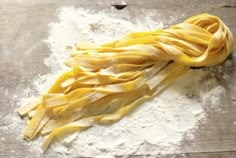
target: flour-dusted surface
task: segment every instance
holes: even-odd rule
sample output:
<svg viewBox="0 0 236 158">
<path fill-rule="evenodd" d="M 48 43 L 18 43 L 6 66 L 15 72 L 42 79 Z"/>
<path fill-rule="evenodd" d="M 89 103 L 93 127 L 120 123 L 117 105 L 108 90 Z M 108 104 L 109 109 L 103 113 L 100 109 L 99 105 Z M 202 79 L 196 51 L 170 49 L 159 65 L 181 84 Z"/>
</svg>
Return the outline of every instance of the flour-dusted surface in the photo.
<svg viewBox="0 0 236 158">
<path fill-rule="evenodd" d="M 143 104 L 129 115 L 120 121 L 110 126 L 96 126 L 86 131 L 72 135 L 64 140 L 57 140 L 56 144 L 52 145 L 52 149 L 60 153 L 72 156 L 83 156 L 94 157 L 98 155 L 105 156 L 144 155 L 148 154 L 153 155 L 173 153 L 178 153 L 181 142 L 184 136 L 186 135 L 190 136 L 190 139 L 194 139 L 189 130 L 197 127 L 199 122 L 204 122 L 205 114 L 203 109 L 204 103 L 211 98 L 214 102 L 218 102 L 218 98 L 222 95 L 224 95 L 224 88 L 218 84 L 216 80 L 212 78 L 205 80 L 204 78 L 208 76 L 208 72 L 203 70 L 193 70 L 189 72 L 176 82 L 160 95 L 149 101 Z M 193 77 L 193 75 L 198 75 L 197 77 Z M 192 89 L 188 89 L 190 85 Z"/>
<path fill-rule="evenodd" d="M 109 126 L 101 126 L 97 125 L 83 132 L 73 134 L 64 139 L 58 139 L 51 146 L 50 152 L 55 151 L 63 155 L 92 157 L 99 156 L 113 156 L 136 155 L 144 155 L 148 154 L 152 155 L 174 153 L 178 153 L 181 142 L 186 135 L 191 139 L 195 139 L 189 129 L 197 128 L 198 124 L 204 122 L 205 116 L 204 107 L 206 102 L 211 101 L 216 104 L 220 96 L 224 94 L 224 88 L 219 84 L 214 75 L 218 73 L 219 68 L 205 69 L 191 70 L 186 74 L 180 78 L 166 90 L 161 94 L 143 104 L 129 115 L 120 121 Z M 104 12 L 95 12 L 80 8 L 65 7 L 57 11 L 58 21 L 49 24 L 49 38 L 44 42 L 48 43 L 51 53 L 49 57 L 45 60 L 45 64 L 51 68 L 52 73 L 34 78 L 34 84 L 39 93 L 45 91 L 56 78 L 61 73 L 68 69 L 62 63 L 69 57 L 65 50 L 66 46 L 72 46 L 77 42 L 90 41 L 99 44 L 119 38 L 130 32 L 164 28 L 167 22 L 163 21 L 155 21 L 148 16 L 156 13 L 152 10 L 146 10 L 147 16 L 138 16 L 134 19 L 129 19 L 129 15 L 126 13 L 113 14 Z"/>
<path fill-rule="evenodd" d="M 134 23 L 131 22 L 131 19 L 127 19 L 127 13 L 120 14 L 116 14 L 106 13 L 102 11 L 98 12 L 98 13 L 90 10 L 79 8 L 81 9 L 76 9 L 73 7 L 65 7 L 58 10 L 58 23 L 49 23 L 49 38 L 44 42 L 48 43 L 49 47 L 51 51 L 49 58 L 45 59 L 45 64 L 51 68 L 52 73 L 40 77 L 35 79 L 34 85 L 36 86 L 37 90 L 41 92 L 47 90 L 50 85 L 59 74 L 68 69 L 64 64 L 64 62 L 69 56 L 67 53 L 65 48 L 68 46 L 73 46 L 77 43 L 82 42 L 92 42 L 98 44 L 102 44 L 102 43 L 117 39 L 132 31 L 141 31 L 153 29 L 160 29 L 164 27 L 163 23 L 160 21 L 155 21 L 149 18 L 149 14 L 155 14 L 152 12 L 147 12 L 147 15 L 143 17 L 143 16 L 138 17 L 133 21 L 137 21 Z M 121 18 L 117 18 L 118 15 Z"/>
<path fill-rule="evenodd" d="M 147 25 L 149 24 L 139 20 L 135 17 L 153 19 L 158 23 L 162 21 L 165 27 L 182 21 L 185 17 L 200 13 L 205 12 L 219 16 L 230 28 L 236 38 L 236 20 L 235 16 L 236 10 L 235 5 L 235 1 L 229 0 L 220 0 L 206 1 L 200 0 L 196 1 L 178 0 L 150 0 L 146 1 L 138 0 L 124 0 L 130 5 L 124 9 L 119 11 L 110 5 L 114 3 L 119 4 L 120 0 L 111 1 L 103 0 L 99 1 L 93 0 L 88 1 L 80 0 L 71 0 L 67 1 L 61 0 L 35 1 L 26 0 L 22 1 L 16 0 L 0 0 L 0 18 L 1 22 L 0 29 L 0 88 L 1 92 L 0 99 L 0 157 L 9 157 L 20 158 L 33 157 L 37 158 L 46 157 L 73 157 L 71 156 L 62 156 L 65 154 L 51 155 L 56 153 L 50 149 L 46 154 L 39 153 L 41 140 L 37 139 L 33 142 L 27 142 L 23 140 L 23 130 L 25 121 L 20 119 L 16 112 L 16 108 L 21 105 L 22 98 L 26 98 L 25 101 L 29 101 L 31 96 L 39 97 L 35 94 L 47 90 L 44 82 L 47 77 L 42 75 L 50 72 L 50 68 L 44 65 L 43 61 L 49 56 L 50 52 L 47 45 L 40 40 L 48 40 L 48 24 L 58 18 L 59 11 L 55 14 L 56 9 L 66 6 L 73 6 L 86 8 L 96 12 L 105 10 L 119 19 L 122 17 L 128 21 L 131 19 L 132 23 L 138 22 Z M 181 142 L 177 142 L 178 150 L 167 155 L 157 155 L 148 157 L 158 157 L 165 158 L 182 157 L 195 158 L 202 157 L 215 158 L 217 157 L 236 158 L 236 119 L 235 115 L 236 111 L 236 103 L 235 99 L 236 93 L 236 71 L 235 67 L 236 55 L 232 52 L 231 61 L 227 62 L 230 66 L 225 66 L 206 70 L 212 73 L 206 72 L 208 77 L 203 78 L 206 87 L 201 86 L 197 89 L 187 86 L 187 94 L 190 100 L 204 100 L 200 107 L 202 118 L 195 124 L 193 128 L 186 131 Z M 37 79 L 43 83 L 40 92 L 37 86 L 33 87 Z M 212 77 L 208 76 L 216 76 L 216 83 L 212 88 Z M 52 75 L 61 72 L 52 70 Z M 143 156 L 134 156 L 130 155 L 126 157 L 145 157 Z M 201 93 L 203 97 L 199 97 L 199 88 Z M 152 148 L 153 145 L 147 145 L 147 148 Z M 53 79 L 47 81 L 50 85 Z M 59 65 L 56 60 L 54 65 Z M 182 153 L 176 155 L 176 151 Z M 152 154 L 143 152 L 145 155 Z M 60 65 L 56 67 L 60 70 Z M 78 41 L 72 41 L 73 44 Z M 234 47 L 234 52 L 236 51 L 236 47 Z M 197 72 L 202 70 L 193 70 Z"/>
</svg>

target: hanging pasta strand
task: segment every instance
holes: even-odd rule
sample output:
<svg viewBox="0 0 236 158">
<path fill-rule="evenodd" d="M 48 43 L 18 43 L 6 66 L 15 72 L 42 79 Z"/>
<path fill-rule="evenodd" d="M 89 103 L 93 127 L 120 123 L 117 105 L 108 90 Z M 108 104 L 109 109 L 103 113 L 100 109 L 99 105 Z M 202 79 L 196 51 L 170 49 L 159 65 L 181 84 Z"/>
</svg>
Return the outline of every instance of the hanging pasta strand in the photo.
<svg viewBox="0 0 236 158">
<path fill-rule="evenodd" d="M 66 48 L 71 56 L 65 63 L 71 70 L 61 75 L 53 84 L 46 94 L 42 94 L 37 104 L 20 107 L 18 111 L 20 115 L 24 116 L 28 115 L 29 119 L 24 131 L 24 138 L 29 141 L 39 135 L 46 135 L 47 137 L 42 147 L 44 151 L 56 137 L 61 137 L 72 132 L 84 130 L 91 127 L 95 124 L 109 124 L 118 121 L 139 105 L 146 100 L 158 95 L 158 93 L 162 91 L 178 77 L 188 71 L 190 67 L 196 67 L 209 66 L 221 63 L 226 59 L 232 50 L 233 46 L 233 38 L 232 34 L 228 28 L 218 17 L 211 15 L 205 13 L 191 17 L 181 23 L 164 30 L 158 30 L 143 32 L 137 32 L 131 33 L 122 39 L 97 46 L 90 44 L 80 43 L 74 48 L 70 47 Z"/>
</svg>

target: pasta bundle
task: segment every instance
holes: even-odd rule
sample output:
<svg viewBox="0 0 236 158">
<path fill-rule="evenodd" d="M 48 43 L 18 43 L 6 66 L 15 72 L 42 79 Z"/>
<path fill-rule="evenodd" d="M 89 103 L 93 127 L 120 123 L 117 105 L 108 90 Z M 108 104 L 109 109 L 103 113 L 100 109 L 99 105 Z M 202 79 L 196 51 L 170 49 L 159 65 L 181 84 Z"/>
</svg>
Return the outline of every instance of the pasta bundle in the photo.
<svg viewBox="0 0 236 158">
<path fill-rule="evenodd" d="M 143 32 L 137 32 L 131 33 L 122 39 L 98 46 L 87 44 L 78 44 L 75 48 L 69 47 L 67 48 L 71 57 L 64 63 L 72 69 L 62 74 L 53 84 L 46 94 L 42 94 L 37 104 L 24 106 L 18 109 L 18 113 L 22 116 L 28 116 L 29 120 L 24 131 L 24 139 L 31 140 L 39 135 L 48 136 L 41 147 L 46 150 L 51 142 L 57 137 L 62 137 L 69 133 L 86 129 L 96 124 L 109 124 L 119 120 L 144 101 L 156 95 L 166 88 L 170 83 L 183 74 L 191 67 L 211 66 L 222 62 L 226 59 L 232 50 L 233 46 L 233 36 L 228 28 L 218 17 L 211 15 L 205 13 L 191 17 L 181 23 L 164 30 L 158 30 Z"/>
</svg>

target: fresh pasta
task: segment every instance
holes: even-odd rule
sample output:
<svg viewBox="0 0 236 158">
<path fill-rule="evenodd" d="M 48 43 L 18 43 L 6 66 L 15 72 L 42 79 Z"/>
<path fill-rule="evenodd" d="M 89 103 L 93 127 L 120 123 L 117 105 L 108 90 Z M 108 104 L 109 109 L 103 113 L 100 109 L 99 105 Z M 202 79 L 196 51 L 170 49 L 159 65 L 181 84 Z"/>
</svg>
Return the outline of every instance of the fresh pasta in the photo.
<svg viewBox="0 0 236 158">
<path fill-rule="evenodd" d="M 91 127 L 95 124 L 109 124 L 118 121 L 139 105 L 146 100 L 158 95 L 162 91 L 178 77 L 182 75 L 192 67 L 198 67 L 215 65 L 224 61 L 229 55 L 233 47 L 233 38 L 232 34 L 228 28 L 218 17 L 204 13 L 199 15 L 193 16 L 187 19 L 182 23 L 172 26 L 169 29 L 130 33 L 124 38 L 97 46 L 93 44 L 81 43 L 73 47 L 66 47 L 71 57 L 64 63 L 71 68 L 70 71 L 63 73 L 52 85 L 48 91 L 40 96 L 37 104 L 31 105 L 23 106 L 18 109 L 18 113 L 22 116 L 28 116 L 28 121 L 24 131 L 24 139 L 29 141 L 39 135 L 46 136 L 46 138 L 41 149 L 46 150 L 52 141 L 57 137 L 62 137 L 69 133 L 84 130 Z"/>
</svg>

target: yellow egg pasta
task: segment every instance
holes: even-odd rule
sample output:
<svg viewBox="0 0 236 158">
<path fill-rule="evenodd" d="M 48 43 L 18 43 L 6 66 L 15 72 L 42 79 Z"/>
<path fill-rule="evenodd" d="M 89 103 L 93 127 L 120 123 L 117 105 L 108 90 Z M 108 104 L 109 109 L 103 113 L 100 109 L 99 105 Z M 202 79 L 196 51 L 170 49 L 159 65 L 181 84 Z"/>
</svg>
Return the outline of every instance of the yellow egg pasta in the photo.
<svg viewBox="0 0 236 158">
<path fill-rule="evenodd" d="M 233 46 L 233 38 L 232 34 L 228 28 L 218 17 L 204 13 L 188 18 L 182 23 L 172 26 L 168 29 L 131 33 L 121 39 L 98 46 L 86 43 L 80 43 L 73 48 L 66 47 L 71 57 L 64 63 L 72 69 L 61 75 L 53 84 L 47 93 L 42 94 L 37 104 L 24 106 L 18 109 L 18 113 L 22 116 L 28 116 L 29 120 L 24 131 L 24 138 L 29 141 L 39 135 L 46 136 L 46 139 L 41 149 L 46 150 L 52 141 L 57 137 L 62 137 L 69 133 L 84 130 L 91 127 L 95 124 L 109 124 L 117 121 L 124 117 L 132 110 L 146 100 L 158 95 L 158 93 L 162 91 L 178 77 L 182 75 L 192 67 L 196 67 L 209 66 L 221 63 L 226 59 L 232 50 Z"/>
</svg>

